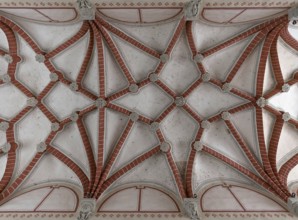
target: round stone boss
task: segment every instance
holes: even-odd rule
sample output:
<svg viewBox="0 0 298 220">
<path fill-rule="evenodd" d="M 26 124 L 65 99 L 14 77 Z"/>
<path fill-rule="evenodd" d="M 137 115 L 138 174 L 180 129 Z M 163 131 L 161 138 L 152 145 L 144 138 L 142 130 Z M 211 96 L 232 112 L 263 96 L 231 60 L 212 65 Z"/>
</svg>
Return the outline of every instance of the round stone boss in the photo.
<svg viewBox="0 0 298 220">
<path fill-rule="evenodd" d="M 169 152 L 171 149 L 171 147 L 169 143 L 164 141 L 165 142 L 162 142 L 160 146 L 160 150 L 165 153 Z"/>
</svg>

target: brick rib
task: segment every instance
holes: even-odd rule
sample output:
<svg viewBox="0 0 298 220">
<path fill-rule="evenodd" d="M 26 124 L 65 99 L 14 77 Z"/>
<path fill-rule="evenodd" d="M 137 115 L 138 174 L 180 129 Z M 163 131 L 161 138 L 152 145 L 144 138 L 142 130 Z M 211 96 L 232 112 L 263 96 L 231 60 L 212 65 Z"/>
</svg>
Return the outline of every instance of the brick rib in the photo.
<svg viewBox="0 0 298 220">
<path fill-rule="evenodd" d="M 181 197 L 184 198 L 186 197 L 186 193 L 183 185 L 183 181 L 179 171 L 175 162 L 172 155 L 171 151 L 170 151 L 166 153 L 166 157 L 171 170 L 174 176 L 175 182 L 178 189 Z"/>
<path fill-rule="evenodd" d="M 202 79 L 201 78 L 195 81 L 195 82 L 191 84 L 191 86 L 184 91 L 182 95 L 185 99 L 187 97 L 202 83 Z"/>
<path fill-rule="evenodd" d="M 103 184 L 106 180 L 111 170 L 111 169 L 115 162 L 130 132 L 132 128 L 134 123 L 130 120 L 129 120 L 117 143 L 112 152 L 103 171 L 99 181 L 95 188 L 92 189 L 96 190 L 93 192 L 93 195 L 97 195 L 101 189 L 101 188 Z"/>
<path fill-rule="evenodd" d="M 159 146 L 157 146 L 152 149 L 141 155 L 131 162 L 122 168 L 105 181 L 101 188 L 99 192 L 96 196 L 96 199 L 98 199 L 101 194 L 113 183 L 119 178 L 135 167 L 140 164 L 146 160 L 161 151 Z"/>
<path fill-rule="evenodd" d="M 96 21 L 95 22 L 98 28 L 102 34 L 112 53 L 123 73 L 126 78 L 130 84 L 134 84 L 135 82 L 135 81 L 132 75 L 124 61 L 124 60 L 121 54 L 117 48 L 113 40 L 107 31 Z"/>
<path fill-rule="evenodd" d="M 157 81 L 156 84 L 157 85 L 166 93 L 170 96 L 172 97 L 176 97 L 176 96 L 175 92 L 171 89 L 164 83 L 161 81 Z"/>
<path fill-rule="evenodd" d="M 99 182 L 103 167 L 104 156 L 104 152 L 105 134 L 105 127 L 106 113 L 106 109 L 99 109 L 98 116 L 99 123 L 98 132 L 98 149 L 97 162 L 97 166 L 95 176 L 95 180 L 92 188 L 92 192 L 90 193 L 94 193 Z"/>
<path fill-rule="evenodd" d="M 280 178 L 282 183 L 286 188 L 287 186 L 287 182 L 288 176 L 290 172 L 298 163 L 298 154 L 296 154 L 283 164 L 278 173 L 279 173 Z"/>
<path fill-rule="evenodd" d="M 191 146 L 191 149 L 188 157 L 186 169 L 186 193 L 188 198 L 192 198 L 193 197 L 192 182 L 193 167 L 196 154 L 196 150 L 194 150 Z M 200 127 L 196 136 L 196 140 L 200 140 L 203 134 L 203 128 Z"/>
<path fill-rule="evenodd" d="M 266 147 L 265 144 L 264 134 L 263 121 L 262 109 L 258 108 L 256 108 L 256 115 L 257 133 L 258 139 L 260 152 L 263 165 L 265 172 L 269 175 L 276 185 L 280 185 L 280 184 L 277 178 L 274 173 L 270 163 L 269 160 Z"/>
<path fill-rule="evenodd" d="M 144 52 L 154 57 L 159 58 L 160 56 L 160 54 L 156 51 L 148 47 L 131 37 L 126 34 L 118 29 L 98 16 L 96 16 L 96 21 L 97 19 L 98 23 L 105 27 L 105 28 L 119 37 L 125 41 L 138 48 Z"/>
<path fill-rule="evenodd" d="M 88 192 L 88 189 L 89 181 L 87 176 L 86 175 L 79 166 L 68 157 L 62 153 L 62 152 L 55 148 L 51 146 L 48 146 L 47 148 L 47 152 L 51 153 L 54 156 L 68 167 L 77 175 L 80 180 L 82 185 L 84 189 L 84 194 L 85 196 Z"/>
<path fill-rule="evenodd" d="M 284 84 L 284 81 L 281 68 L 280 65 L 278 53 L 277 48 L 278 37 L 280 36 L 276 36 L 270 50 L 271 64 L 273 71 L 275 79 L 277 82 L 277 84 L 282 85 Z"/>
<path fill-rule="evenodd" d="M 267 183 L 262 179 L 250 171 L 232 160 L 221 154 L 205 146 L 203 147 L 203 151 L 220 160 L 224 162 L 232 167 L 241 173 L 245 176 L 257 183 L 262 187 L 276 195 L 279 196 L 282 200 L 287 201 L 288 196 L 284 195 L 284 193 L 280 190 L 277 192 Z"/>
<path fill-rule="evenodd" d="M 61 45 L 59 46 L 55 49 L 45 55 L 46 58 L 48 59 L 54 57 L 61 52 L 67 49 L 77 42 L 78 41 L 88 32 L 89 27 L 88 22 L 84 21 L 79 31 L 73 36 L 68 40 Z"/>
<path fill-rule="evenodd" d="M 42 156 L 44 154 L 40 153 L 37 153 L 34 157 L 29 164 L 15 181 L 4 191 L 0 194 L 0 201 L 1 201 L 9 196 L 14 192 L 16 191 L 16 190 L 28 176 L 32 170 L 36 165 Z"/>
<path fill-rule="evenodd" d="M 283 127 L 284 123 L 282 118 L 278 116 L 273 127 L 273 130 L 271 135 L 269 148 L 268 153 L 269 161 L 271 165 L 273 171 L 276 176 L 278 176 L 277 173 L 276 158 L 278 145 Z"/>
<path fill-rule="evenodd" d="M 16 159 L 16 151 L 14 150 L 10 150 L 7 155 L 7 161 L 4 173 L 1 179 L 0 184 L 0 193 L 4 192 L 3 191 L 8 185 L 11 180 L 13 173 L 15 169 Z M 13 143 L 9 143 L 14 145 L 16 145 Z M 1 202 L 1 198 L 0 200 Z"/>
<path fill-rule="evenodd" d="M 265 30 L 260 31 L 253 39 L 245 49 L 242 53 L 238 59 L 230 72 L 227 77 L 226 82 L 231 82 L 242 65 L 246 59 L 252 52 L 260 43 L 266 35 L 268 32 L 269 31 L 265 29 Z"/>
<path fill-rule="evenodd" d="M 20 35 L 30 46 L 35 52 L 36 53 L 41 54 L 39 53 L 43 53 L 39 47 L 35 42 L 26 32 L 13 22 L 10 20 L 4 17 L 0 16 L 0 21 L 7 25 L 8 27 Z M 17 46 L 16 44 L 15 47 Z"/>
<path fill-rule="evenodd" d="M 198 123 L 200 123 L 202 119 L 201 120 L 200 116 L 187 104 L 183 106 L 183 108 L 193 119 L 194 120 Z"/>
<path fill-rule="evenodd" d="M 280 24 L 272 30 L 266 38 L 265 42 L 262 48 L 261 55 L 259 61 L 259 63 L 257 73 L 256 97 L 261 97 L 263 93 L 263 87 L 265 71 L 267 59 L 270 51 L 270 49 L 274 41 L 274 40 L 278 35 L 280 31 L 283 27 L 285 24 L 283 23 L 281 24 Z"/>
<path fill-rule="evenodd" d="M 296 39 L 292 37 L 288 30 L 287 26 L 283 28 L 280 35 L 281 37 L 284 41 L 285 42 L 292 48 L 297 51 L 298 51 L 298 43 Z"/>
<path fill-rule="evenodd" d="M 82 85 L 83 87 L 83 79 L 85 75 L 86 75 L 88 70 L 88 66 L 89 66 L 92 60 L 92 54 L 94 50 L 94 37 L 93 30 L 91 29 L 89 29 L 90 37 L 86 54 L 82 64 L 78 75 L 76 81 L 77 83 Z"/>
<path fill-rule="evenodd" d="M 197 51 L 193 37 L 192 28 L 192 21 L 187 21 L 186 24 L 186 34 L 189 47 L 192 53 L 193 58 L 197 53 Z"/>
<path fill-rule="evenodd" d="M 186 22 L 186 20 L 184 16 L 179 22 L 179 23 L 172 37 L 172 38 L 169 43 L 165 52 L 166 54 L 170 55 L 180 36 L 185 26 Z"/>
<path fill-rule="evenodd" d="M 277 184 L 273 181 L 271 177 L 267 175 L 267 174 L 263 169 L 245 142 L 240 134 L 232 123 L 231 121 L 225 121 L 226 124 L 229 129 L 240 147 L 244 153 L 251 164 L 254 168 L 261 176 L 261 177 L 265 179 L 267 183 L 271 185 L 271 186 L 276 192 L 280 191 L 280 190 L 284 192 L 284 194 L 288 196 L 290 195 L 288 191 L 286 189 L 285 190 L 281 184 Z"/>
<path fill-rule="evenodd" d="M 98 59 L 99 77 L 99 94 L 101 98 L 105 98 L 106 97 L 105 92 L 105 61 L 104 54 L 103 41 L 102 37 L 100 33 L 93 22 L 90 22 L 91 27 L 93 31 L 96 42 L 97 47 Z"/>
<path fill-rule="evenodd" d="M 79 131 L 84 145 L 85 151 L 87 155 L 89 165 L 90 175 L 90 179 L 88 187 L 88 192 L 90 192 L 95 179 L 96 166 L 92 147 L 88 136 L 87 131 L 84 125 L 82 118 L 79 118 L 78 122 L 77 120 L 78 129 Z"/>
<path fill-rule="evenodd" d="M 172 112 L 176 107 L 176 105 L 174 104 L 172 104 L 164 110 L 158 117 L 155 121 L 160 123 L 160 122 L 164 120 L 164 118 Z"/>
<path fill-rule="evenodd" d="M 203 56 L 206 57 L 211 55 L 219 51 L 236 43 L 266 28 L 272 28 L 276 26 L 280 23 L 288 20 L 287 16 L 282 16 L 263 23 L 254 27 L 253 27 L 246 31 L 222 43 L 203 52 Z"/>
</svg>

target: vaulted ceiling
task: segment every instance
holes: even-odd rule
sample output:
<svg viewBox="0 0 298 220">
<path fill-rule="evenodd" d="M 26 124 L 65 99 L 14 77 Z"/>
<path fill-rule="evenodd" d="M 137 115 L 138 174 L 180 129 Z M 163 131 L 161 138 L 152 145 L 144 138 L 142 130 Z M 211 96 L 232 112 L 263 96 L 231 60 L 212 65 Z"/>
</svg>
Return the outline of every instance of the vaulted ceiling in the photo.
<svg viewBox="0 0 298 220">
<path fill-rule="evenodd" d="M 25 216 L 35 218 L 75 218 L 84 198 L 96 199 L 96 210 L 92 218 L 183 218 L 183 202 L 185 198 L 196 198 L 200 216 L 208 219 L 249 217 L 264 218 L 295 218 L 288 212 L 287 201 L 298 188 L 298 147 L 298 76 L 297 72 L 298 28 L 288 17 L 288 10 L 296 3 L 272 1 L 263 2 L 206 0 L 202 3 L 199 16 L 193 20 L 187 19 L 183 11 L 186 1 L 137 2 L 91 1 L 96 9 L 95 20 L 81 20 L 74 2 L 59 1 L 29 2 L 0 2 L 0 215 L 0 219 L 17 219 Z"/>
</svg>

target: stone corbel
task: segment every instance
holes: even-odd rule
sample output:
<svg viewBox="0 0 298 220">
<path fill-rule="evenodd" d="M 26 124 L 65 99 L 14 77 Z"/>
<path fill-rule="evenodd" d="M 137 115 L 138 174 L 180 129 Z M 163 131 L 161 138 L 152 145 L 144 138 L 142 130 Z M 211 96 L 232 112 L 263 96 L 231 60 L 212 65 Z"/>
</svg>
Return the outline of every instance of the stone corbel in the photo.
<svg viewBox="0 0 298 220">
<path fill-rule="evenodd" d="M 86 198 L 81 201 L 81 206 L 80 210 L 79 215 L 77 218 L 77 220 L 86 220 L 90 219 L 90 218 L 95 211 L 96 204 L 96 200 L 94 199 L 93 199 Z"/>
<path fill-rule="evenodd" d="M 298 198 L 296 197 L 289 197 L 287 202 L 288 208 L 288 209 L 293 215 L 298 216 Z"/>
<path fill-rule="evenodd" d="M 90 0 L 77 0 L 77 7 L 76 7 L 82 21 L 83 20 L 94 20 L 95 18 L 95 7 L 88 1 Z"/>
<path fill-rule="evenodd" d="M 198 205 L 198 200 L 193 198 L 185 198 L 183 203 L 184 209 L 184 215 L 188 217 L 192 220 L 200 220 L 199 216 Z"/>
<path fill-rule="evenodd" d="M 184 14 L 186 18 L 186 20 L 196 20 L 197 17 L 200 11 L 201 5 L 201 1 L 203 0 L 191 0 L 190 2 L 185 5 L 184 10 Z"/>
<path fill-rule="evenodd" d="M 288 11 L 288 18 L 290 21 L 293 20 L 297 20 L 298 18 L 298 7 L 297 6 L 290 8 Z"/>
</svg>

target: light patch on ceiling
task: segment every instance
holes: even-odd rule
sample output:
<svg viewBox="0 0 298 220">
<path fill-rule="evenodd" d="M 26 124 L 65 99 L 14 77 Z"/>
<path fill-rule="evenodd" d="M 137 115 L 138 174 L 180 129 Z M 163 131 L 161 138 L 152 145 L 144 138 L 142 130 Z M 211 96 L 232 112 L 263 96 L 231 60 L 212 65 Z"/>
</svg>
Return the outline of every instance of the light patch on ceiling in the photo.
<svg viewBox="0 0 298 220">
<path fill-rule="evenodd" d="M 215 114 L 219 113 L 223 110 L 231 108 L 245 102 L 245 101 L 237 97 L 228 93 L 225 93 L 220 90 L 216 87 L 212 85 L 205 83 L 201 85 L 196 89 L 194 91 L 189 97 L 187 101 L 188 104 L 197 112 L 204 117 L 209 117 Z"/>
<path fill-rule="evenodd" d="M 89 114 L 85 116 L 84 115 L 83 122 L 84 120 L 84 125 L 87 131 L 91 146 L 92 146 L 93 153 L 95 161 L 97 161 L 98 153 L 98 136 L 99 118 L 99 113 L 98 111 L 94 111 Z"/>
<path fill-rule="evenodd" d="M 204 23 L 199 21 L 194 21 L 192 31 L 193 29 L 194 40 L 198 51 L 202 52 L 226 40 L 236 35 L 237 34 L 242 32 L 248 28 L 251 27 L 251 23 L 247 24 L 234 25 L 222 27 L 221 25 L 209 24 Z"/>
<path fill-rule="evenodd" d="M 137 94 L 132 94 L 130 93 L 113 102 L 128 109 L 132 111 L 134 111 L 139 112 L 139 113 L 152 119 L 156 118 L 159 114 L 161 114 L 164 109 L 171 104 L 172 100 L 172 99 L 159 88 L 155 85 L 154 84 L 150 84 L 146 86 L 142 88 L 141 88 Z"/>
<path fill-rule="evenodd" d="M 297 153 L 298 133 L 296 129 L 293 126 L 286 123 L 283 126 L 281 133 L 280 139 L 278 144 L 277 153 L 277 161 L 284 159 L 282 158 L 288 156 L 292 156 Z"/>
<path fill-rule="evenodd" d="M 71 80 L 74 81 L 76 80 L 87 52 L 88 45 L 89 39 L 90 37 L 88 32 L 84 37 L 77 42 L 77 43 L 67 50 L 63 51 L 53 58 L 51 60 L 59 70 L 61 70 L 66 78 Z"/>
<path fill-rule="evenodd" d="M 8 155 L 2 155 L 0 158 L 0 178 L 2 179 L 3 176 L 5 172 L 7 161 Z"/>
<path fill-rule="evenodd" d="M 75 111 L 81 110 L 89 105 L 91 105 L 91 100 L 82 95 L 83 94 L 77 93 L 72 91 L 65 85 L 61 83 L 57 83 L 53 90 L 48 94 L 44 101 L 47 105 L 60 120 L 70 115 Z"/>
<path fill-rule="evenodd" d="M 296 62 L 298 57 L 296 52 L 294 52 L 290 49 L 285 46 L 284 44 L 279 41 L 277 45 L 277 47 L 279 58 L 280 65 L 282 72 L 283 77 L 286 81 L 292 78 L 294 73 L 298 70 L 298 63 Z"/>
<path fill-rule="evenodd" d="M 110 110 L 106 110 L 106 121 L 105 140 L 104 159 L 104 161 L 106 161 L 112 150 L 117 143 L 117 142 L 121 135 L 127 123 L 128 119 L 129 118 L 125 116 L 116 112 Z"/>
<path fill-rule="evenodd" d="M 0 85 L 0 117 L 7 119 L 13 118 L 13 117 L 25 107 L 27 100 L 26 96 L 18 89 L 13 85 L 11 84 L 4 84 Z"/>
<path fill-rule="evenodd" d="M 158 141 L 155 135 L 149 128 L 149 126 L 141 123 L 136 123 L 133 127 L 129 134 L 111 170 L 110 175 L 117 171 L 122 167 L 139 156 L 148 151 L 154 147 L 158 145 Z"/>
<path fill-rule="evenodd" d="M 20 54 L 22 61 L 18 66 L 18 70 L 16 76 L 19 80 L 23 83 L 35 94 L 39 94 L 46 86 L 50 81 L 50 76 L 49 78 L 50 73 L 46 66 L 42 63 L 37 62 L 35 58 L 36 54 L 26 41 L 18 35 L 19 36 L 18 43 L 19 41 Z"/>
<path fill-rule="evenodd" d="M 47 117 L 37 108 L 27 114 L 25 118 L 17 124 L 16 129 L 17 137 L 16 139 L 19 144 L 18 152 L 17 169 L 16 173 L 20 174 L 30 162 L 34 156 L 37 152 L 37 146 L 40 142 L 44 142 L 50 132 L 51 124 Z"/>
<path fill-rule="evenodd" d="M 237 129 L 247 145 L 256 157 L 260 160 L 260 155 L 258 147 L 257 134 L 255 130 L 255 125 L 256 127 L 255 120 L 255 113 L 254 109 L 248 109 L 248 110 L 241 112 L 240 112 L 233 114 L 233 116 L 231 120 Z"/>
<path fill-rule="evenodd" d="M 222 81 L 224 81 L 226 77 L 229 72 L 233 67 L 235 62 L 239 59 L 239 57 L 244 50 L 250 42 L 251 38 L 252 37 L 249 37 L 237 43 L 215 53 L 207 57 L 203 60 L 203 63 L 205 67 L 207 72 L 208 72 L 213 76 Z"/>
<path fill-rule="evenodd" d="M 22 189 L 43 183 L 52 183 L 54 184 L 58 182 L 68 182 L 82 187 L 80 180 L 74 172 L 63 163 L 51 154 L 47 154 L 43 156 L 39 162 L 37 167 L 32 172 L 30 176 L 30 178 L 26 179 L 20 189 Z M 50 172 L 46 170 L 50 168 Z"/>
<path fill-rule="evenodd" d="M 225 182 L 225 180 L 233 180 L 237 182 L 243 182 L 241 183 L 251 184 L 252 182 L 246 177 L 239 172 L 234 169 L 232 169 L 222 161 L 220 161 L 217 159 L 213 157 L 203 153 L 197 153 L 196 156 L 193 167 L 193 175 L 192 179 L 193 183 L 193 191 L 196 192 L 202 187 L 201 183 L 202 184 L 218 180 L 219 181 Z"/>
<path fill-rule="evenodd" d="M 70 38 L 78 32 L 82 24 L 82 22 L 75 23 L 71 24 L 66 25 L 68 26 L 60 25 L 46 25 L 38 23 L 30 22 L 26 21 L 23 19 L 15 19 L 14 21 L 20 25 L 38 44 L 44 50 L 48 52 L 50 52 Z"/>
<path fill-rule="evenodd" d="M 174 178 L 170 170 L 165 156 L 161 153 L 159 153 L 146 160 L 141 164 L 119 179 L 112 187 L 116 187 L 121 185 L 124 184 L 141 182 L 146 183 L 146 182 L 160 185 L 173 192 L 178 193 L 178 190 L 174 182 Z"/>
<path fill-rule="evenodd" d="M 8 64 L 4 57 L 5 56 L 0 56 L 0 75 L 2 75 L 7 74 L 8 68 Z"/>
<path fill-rule="evenodd" d="M 128 83 L 122 72 L 122 70 L 120 69 L 118 64 L 114 58 L 111 52 L 105 44 L 104 45 L 104 50 L 105 68 L 105 72 L 106 80 L 105 78 L 106 88 L 106 95 L 108 96 L 128 86 Z"/>
<path fill-rule="evenodd" d="M 198 127 L 194 121 L 181 109 L 175 109 L 168 115 L 161 125 L 161 130 L 165 136 L 166 140 L 170 142 L 172 148 L 172 152 L 175 159 L 175 161 L 186 161 L 188 154 L 190 150 L 190 145 L 194 138 L 195 134 L 197 131 Z"/>
<path fill-rule="evenodd" d="M 9 46 L 7 38 L 5 34 L 1 29 L 0 31 L 0 47 L 2 50 L 9 51 Z"/>
<path fill-rule="evenodd" d="M 233 79 L 230 84 L 234 87 L 238 89 L 240 89 L 250 94 L 255 95 L 255 86 L 256 74 L 258 66 L 258 61 L 261 50 L 261 46 L 257 46 L 254 50 L 247 58 L 242 65 Z"/>
<path fill-rule="evenodd" d="M 298 120 L 298 107 L 297 103 L 298 97 L 298 85 L 297 83 L 292 86 L 291 86 L 289 91 L 287 92 L 283 92 L 276 95 L 269 99 L 269 103 L 275 108 L 285 112 L 289 112 L 292 118 L 293 118 L 296 120 Z"/>
<path fill-rule="evenodd" d="M 131 72 L 133 76 L 136 81 L 140 81 L 148 77 L 149 73 L 153 72 L 155 68 L 156 65 L 158 64 L 159 60 L 154 57 L 151 56 L 144 53 L 135 47 L 115 36 L 113 36 L 113 38 L 119 50 L 127 64 L 129 69 Z"/>
<path fill-rule="evenodd" d="M 212 149 L 214 149 L 218 152 L 235 161 L 239 164 L 253 171 L 251 167 L 250 163 L 235 140 L 223 121 L 218 121 L 213 123 L 211 127 L 206 131 L 204 133 L 202 138 L 202 142 Z"/>
<path fill-rule="evenodd" d="M 200 76 L 196 67 L 192 59 L 191 54 L 189 48 L 187 44 L 187 40 L 184 32 L 180 37 L 177 43 L 174 48 L 169 61 L 164 68 L 161 73 L 160 77 L 171 89 L 177 93 L 181 93 L 196 79 Z"/>
<path fill-rule="evenodd" d="M 99 72 L 98 55 L 98 51 L 96 47 L 95 47 L 93 51 L 93 54 L 91 60 L 89 64 L 89 68 L 88 68 L 85 76 L 83 80 L 83 83 L 84 87 L 88 89 L 92 92 L 97 95 L 99 94 Z"/>
<path fill-rule="evenodd" d="M 85 172 L 88 177 L 89 175 L 89 168 L 88 161 L 85 149 L 78 127 L 75 123 L 71 123 L 71 124 L 66 125 L 63 130 L 63 131 L 59 132 L 55 138 L 52 142 L 52 146 L 60 150 L 82 168 Z"/>
<path fill-rule="evenodd" d="M 165 49 L 166 48 L 168 43 L 172 36 L 172 34 L 176 28 L 178 22 L 176 19 L 175 21 L 162 23 L 153 25 L 139 26 L 134 26 L 123 24 L 117 23 L 113 24 L 118 27 L 126 33 L 133 37 L 137 40 L 146 45 L 162 53 Z"/>
</svg>

